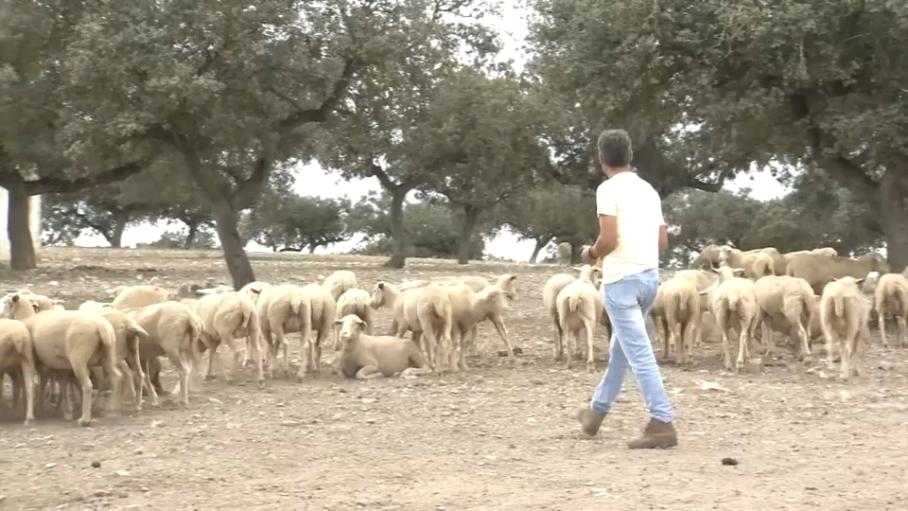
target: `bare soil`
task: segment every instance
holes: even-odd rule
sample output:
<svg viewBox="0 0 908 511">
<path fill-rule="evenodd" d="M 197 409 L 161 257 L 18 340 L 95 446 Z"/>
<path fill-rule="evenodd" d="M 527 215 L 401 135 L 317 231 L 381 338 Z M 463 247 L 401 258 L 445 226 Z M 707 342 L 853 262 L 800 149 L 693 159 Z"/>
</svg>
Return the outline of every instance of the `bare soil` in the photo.
<svg viewBox="0 0 908 511">
<path fill-rule="evenodd" d="M 665 381 L 677 410 L 681 446 L 670 451 L 630 452 L 623 443 L 645 424 L 644 408 L 633 378 L 596 439 L 582 437 L 573 418 L 575 409 L 585 404 L 600 375 L 578 364 L 573 371 L 551 361 L 550 325 L 541 305 L 541 285 L 558 267 L 482 263 L 459 267 L 446 261 L 413 260 L 406 271 L 387 270 L 376 258 L 256 255 L 253 262 L 259 279 L 274 282 L 317 279 L 338 268 L 353 269 L 368 288 L 376 281 L 462 273 L 489 275 L 507 271 L 519 274 L 520 296 L 506 320 L 514 341 L 524 351 L 513 366 L 497 354 L 503 347 L 489 324 L 480 328 L 480 350 L 467 374 L 358 382 L 326 374 L 302 383 L 270 379 L 263 391 L 253 383 L 194 382 L 189 409 L 167 402 L 158 408 L 101 417 L 88 429 L 57 418 L 42 418 L 26 429 L 0 405 L 0 509 L 200 509 L 553 510 L 652 509 L 691 510 L 906 509 L 908 490 L 908 349 L 882 349 L 876 335 L 864 362 L 865 375 L 847 384 L 817 363 L 799 364 L 786 351 L 758 374 L 725 374 L 715 339 L 707 339 L 690 370 L 664 365 Z M 108 300 L 115 285 L 152 281 L 173 290 L 186 281 L 229 280 L 217 252 L 86 249 L 44 249 L 38 271 L 23 273 L 0 272 L 4 292 L 26 286 L 76 305 L 85 299 Z M 387 309 L 378 315 L 381 329 L 390 323 Z M 172 370 L 164 374 L 165 387 L 175 382 Z M 703 382 L 720 384 L 720 390 L 704 390 Z M 734 458 L 738 465 L 722 465 L 722 458 Z"/>
</svg>

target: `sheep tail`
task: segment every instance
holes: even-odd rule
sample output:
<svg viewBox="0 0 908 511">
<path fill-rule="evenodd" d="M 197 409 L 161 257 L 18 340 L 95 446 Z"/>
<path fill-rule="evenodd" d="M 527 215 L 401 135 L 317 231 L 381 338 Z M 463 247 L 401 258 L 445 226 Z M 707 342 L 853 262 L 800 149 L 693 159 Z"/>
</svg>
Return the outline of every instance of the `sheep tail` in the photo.
<svg viewBox="0 0 908 511">
<path fill-rule="evenodd" d="M 835 316 L 840 317 L 844 317 L 845 311 L 845 298 L 842 296 L 835 296 L 833 300 L 834 304 L 834 312 Z"/>
<path fill-rule="evenodd" d="M 576 293 L 569 296 L 568 301 L 568 308 L 571 313 L 576 313 L 582 304 L 583 302 L 583 297 L 580 293 Z"/>
</svg>

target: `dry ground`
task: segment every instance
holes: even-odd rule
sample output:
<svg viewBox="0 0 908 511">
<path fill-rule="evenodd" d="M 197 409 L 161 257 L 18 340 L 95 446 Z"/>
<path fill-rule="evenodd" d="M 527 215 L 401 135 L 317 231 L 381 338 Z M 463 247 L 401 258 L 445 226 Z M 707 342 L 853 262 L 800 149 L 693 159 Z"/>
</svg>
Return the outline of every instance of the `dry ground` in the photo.
<svg viewBox="0 0 908 511">
<path fill-rule="evenodd" d="M 489 325 L 481 327 L 481 353 L 469 374 L 408 380 L 347 381 L 328 375 L 299 384 L 287 380 L 269 381 L 266 388 L 197 381 L 188 410 L 166 404 L 139 414 L 102 417 L 89 429 L 48 417 L 27 428 L 8 418 L 0 424 L 0 509 L 304 509 L 495 510 L 705 509 L 905 509 L 908 501 L 908 350 L 882 350 L 876 336 L 865 364 L 866 376 L 847 385 L 811 372 L 788 357 L 765 368 L 762 374 L 734 375 L 722 373 L 716 343 L 705 343 L 692 370 L 665 367 L 666 384 L 677 408 L 681 445 L 672 451 L 628 452 L 623 443 L 644 424 L 643 406 L 633 380 L 597 439 L 582 438 L 572 417 L 576 407 L 585 403 L 600 374 L 582 369 L 568 370 L 551 362 L 550 328 L 541 306 L 540 286 L 557 268 L 549 266 L 478 264 L 464 268 L 438 261 L 414 260 L 407 271 L 390 271 L 368 257 L 255 256 L 254 265 L 261 280 L 315 279 L 337 268 L 352 268 L 368 286 L 381 277 L 389 280 L 463 272 L 486 275 L 508 271 L 520 274 L 521 295 L 507 321 L 516 344 L 525 351 L 513 368 L 496 354 L 502 348 Z M 224 283 L 227 276 L 217 253 L 51 249 L 43 251 L 40 271 L 22 274 L 0 273 L 5 290 L 27 286 L 66 300 L 71 307 L 88 298 L 104 300 L 115 285 L 151 280 L 168 287 L 211 277 Z M 701 390 L 704 381 L 718 383 L 726 390 Z M 725 456 L 737 459 L 738 466 L 722 466 Z M 173 373 L 166 373 L 165 386 L 173 383 Z M 378 320 L 388 325 L 386 309 Z"/>
</svg>

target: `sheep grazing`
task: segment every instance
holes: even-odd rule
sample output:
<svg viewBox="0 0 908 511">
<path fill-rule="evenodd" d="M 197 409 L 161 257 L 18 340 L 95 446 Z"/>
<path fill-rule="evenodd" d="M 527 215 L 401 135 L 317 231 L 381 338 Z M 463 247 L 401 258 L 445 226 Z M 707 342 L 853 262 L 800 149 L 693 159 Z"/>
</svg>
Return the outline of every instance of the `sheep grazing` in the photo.
<svg viewBox="0 0 908 511">
<path fill-rule="evenodd" d="M 237 292 L 227 292 L 207 295 L 198 300 L 193 309 L 201 319 L 204 325 L 203 343 L 209 354 L 208 366 L 205 379 L 214 379 L 214 367 L 217 356 L 217 348 L 222 344 L 226 344 L 233 354 L 233 369 L 242 364 L 243 358 L 241 353 L 246 350 L 245 342 L 242 346 L 235 339 L 248 336 L 252 359 L 256 365 L 256 376 L 259 386 L 263 385 L 264 381 L 260 343 L 260 323 L 255 304 L 244 294 Z M 222 366 L 221 371 L 225 381 L 229 383 L 230 377 L 227 370 Z"/>
<path fill-rule="evenodd" d="M 785 276 L 769 276 L 756 281 L 754 290 L 759 308 L 758 312 L 762 338 L 766 346 L 766 355 L 770 357 L 774 348 L 773 330 L 778 331 L 788 336 L 798 347 L 799 358 L 803 359 L 810 355 L 809 342 L 809 330 L 811 321 L 816 311 L 815 297 L 809 284 L 802 279 Z"/>
<path fill-rule="evenodd" d="M 410 340 L 389 336 L 371 336 L 363 333 L 366 323 L 356 315 L 350 314 L 343 317 L 335 323 L 340 327 L 341 353 L 337 364 L 339 372 L 348 378 L 366 379 L 385 376 L 426 374 L 432 372 L 424 355 L 417 345 Z"/>
<path fill-rule="evenodd" d="M 269 367 L 269 374 L 272 378 L 279 350 L 283 351 L 282 373 L 286 376 L 289 371 L 288 344 L 285 338 L 286 333 L 299 332 L 304 346 L 311 333 L 311 310 L 310 303 L 303 294 L 300 287 L 288 284 L 272 286 L 261 292 L 257 304 L 257 309 L 262 337 L 267 343 L 270 348 L 269 353 L 270 362 Z"/>
<path fill-rule="evenodd" d="M 33 384 L 35 372 L 35 361 L 31 335 L 25 324 L 20 321 L 6 318 L 8 308 L 12 309 L 15 303 L 4 304 L 3 316 L 0 320 L 0 384 L 2 384 L 2 373 L 7 372 L 12 376 L 17 376 L 13 391 L 14 395 L 17 395 L 17 387 L 21 387 L 25 394 L 25 416 L 24 425 L 29 425 L 34 419 L 34 399 Z M 14 295 L 8 299 L 16 302 L 19 298 Z"/>
<path fill-rule="evenodd" d="M 594 365 L 594 336 L 596 325 L 600 322 L 603 311 L 603 306 L 599 291 L 593 284 L 581 277 L 565 286 L 558 294 L 556 298 L 556 306 L 559 326 L 567 336 L 567 367 L 572 367 L 581 331 L 585 334 L 587 347 L 587 366 L 591 369 Z"/>
<path fill-rule="evenodd" d="M 830 365 L 833 365 L 833 354 L 838 351 L 841 361 L 840 375 L 843 380 L 860 375 L 860 364 L 853 359 L 859 357 L 869 335 L 867 324 L 868 308 L 858 285 L 862 280 L 847 276 L 831 282 L 825 286 L 819 306 L 821 325 L 827 345 L 827 351 Z"/>
<path fill-rule="evenodd" d="M 371 295 L 367 291 L 357 288 L 346 290 L 337 301 L 336 312 L 337 317 L 342 318 L 351 314 L 355 315 L 363 321 L 365 333 L 371 335 L 373 324 L 373 311 L 371 305 Z M 339 336 L 335 338 L 335 350 L 340 348 L 340 339 Z"/>
<path fill-rule="evenodd" d="M 800 254 L 792 257 L 788 264 L 786 275 L 802 278 L 807 281 L 813 289 L 815 294 L 822 294 L 824 286 L 836 279 L 840 279 L 847 276 L 857 279 L 864 279 L 869 273 L 874 271 L 884 274 L 889 272 L 889 265 L 878 254 L 870 254 L 858 259 L 854 259 L 842 257 L 834 257 L 812 254 Z"/>
<path fill-rule="evenodd" d="M 134 309 L 164 302 L 169 299 L 170 293 L 160 287 L 151 285 L 138 285 L 140 286 L 120 287 L 115 290 L 115 297 L 111 304 L 112 307 L 122 310 Z"/>
<path fill-rule="evenodd" d="M 310 284 L 301 289 L 302 297 L 309 303 L 310 317 L 310 335 L 302 338 L 309 350 L 304 350 L 304 356 L 306 363 L 301 365 L 297 376 L 299 381 L 303 379 L 307 371 L 318 373 L 320 369 L 320 362 L 323 345 L 332 331 L 336 317 L 336 302 L 331 293 L 324 287 L 317 284 Z M 315 339 L 311 338 L 311 333 L 315 333 Z"/>
<path fill-rule="evenodd" d="M 675 351 L 675 364 L 685 365 L 689 362 L 693 345 L 698 333 L 701 317 L 701 299 L 696 285 L 691 279 L 674 277 L 662 283 L 657 293 L 660 297 L 660 306 L 661 310 L 657 315 L 661 320 L 661 333 L 663 337 L 663 359 L 667 359 L 669 354 L 669 346 L 673 344 Z"/>
<path fill-rule="evenodd" d="M 172 394 L 180 393 L 182 405 L 188 406 L 189 402 L 188 398 L 190 378 L 193 368 L 199 362 L 199 349 L 205 329 L 202 319 L 186 305 L 175 301 L 168 301 L 129 311 L 128 315 L 149 334 L 140 341 L 140 358 L 145 365 L 146 383 L 154 405 L 158 404 L 158 396 L 150 379 L 154 373 L 149 367 L 148 359 L 166 356 L 175 367 L 179 375 L 179 382 Z"/>
<path fill-rule="evenodd" d="M 335 301 L 347 290 L 357 287 L 357 278 L 353 272 L 345 270 L 337 271 L 325 278 L 322 285 L 328 290 Z"/>
<path fill-rule="evenodd" d="M 879 328 L 884 348 L 889 346 L 888 338 L 885 325 L 885 317 L 890 316 L 897 322 L 900 340 L 898 344 L 902 347 L 908 347 L 908 326 L 906 326 L 906 318 L 908 318 L 908 279 L 902 275 L 893 273 L 881 276 L 874 292 L 874 308 L 876 312 Z"/>
<path fill-rule="evenodd" d="M 92 313 L 51 310 L 36 314 L 28 298 L 13 294 L 3 299 L 3 317 L 22 321 L 30 333 L 37 365 L 50 371 L 72 372 L 82 389 L 82 413 L 78 424 L 88 426 L 92 419 L 92 386 L 89 367 L 101 363 L 112 388 L 112 408 L 119 408 L 118 400 L 121 375 L 117 368 L 116 338 L 111 324 L 104 318 Z M 27 379 L 24 384 L 28 387 L 32 383 Z"/>
<path fill-rule="evenodd" d="M 720 284 L 709 289 L 710 307 L 721 332 L 723 351 L 723 362 L 726 370 L 740 370 L 744 365 L 745 360 L 749 355 L 749 345 L 757 319 L 757 305 L 754 290 L 754 282 L 745 278 L 735 277 L 735 273 L 740 273 L 744 271 L 723 266 L 719 268 Z M 729 345 L 729 334 L 732 329 L 737 330 L 739 337 L 739 345 L 736 363 L 732 367 Z"/>
</svg>

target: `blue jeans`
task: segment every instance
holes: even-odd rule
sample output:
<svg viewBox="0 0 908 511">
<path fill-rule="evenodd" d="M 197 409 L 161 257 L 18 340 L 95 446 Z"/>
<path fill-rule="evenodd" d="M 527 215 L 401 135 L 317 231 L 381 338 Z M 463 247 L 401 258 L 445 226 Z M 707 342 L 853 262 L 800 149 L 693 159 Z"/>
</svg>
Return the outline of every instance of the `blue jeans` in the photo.
<svg viewBox="0 0 908 511">
<path fill-rule="evenodd" d="M 661 375 L 645 325 L 645 316 L 653 304 L 659 285 L 658 270 L 648 270 L 605 285 L 603 301 L 613 329 L 610 345 L 610 358 L 604 375 L 596 390 L 591 402 L 591 410 L 602 413 L 608 412 L 620 391 L 628 367 L 633 371 L 651 417 L 664 422 L 672 422 L 672 407 L 664 388 Z"/>
</svg>

